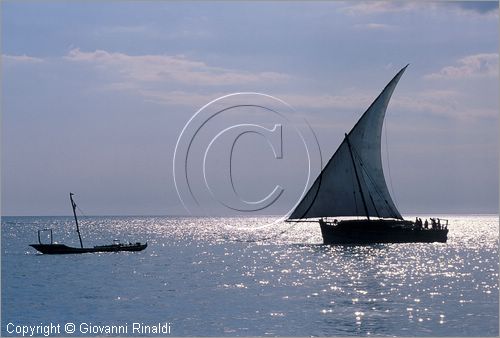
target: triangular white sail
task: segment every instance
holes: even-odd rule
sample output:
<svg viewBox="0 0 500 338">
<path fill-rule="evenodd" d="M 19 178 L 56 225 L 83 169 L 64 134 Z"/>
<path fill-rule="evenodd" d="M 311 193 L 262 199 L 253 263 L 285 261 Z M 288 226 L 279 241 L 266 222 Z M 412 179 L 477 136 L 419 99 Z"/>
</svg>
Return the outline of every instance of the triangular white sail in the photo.
<svg viewBox="0 0 500 338">
<path fill-rule="evenodd" d="M 343 216 L 371 216 L 385 218 L 403 218 L 395 206 L 390 195 L 384 178 L 381 155 L 381 140 L 382 128 L 386 110 L 392 94 L 400 78 L 405 70 L 407 65 L 395 76 L 362 116 L 346 137 L 309 190 L 289 218 L 294 219 Z"/>
</svg>

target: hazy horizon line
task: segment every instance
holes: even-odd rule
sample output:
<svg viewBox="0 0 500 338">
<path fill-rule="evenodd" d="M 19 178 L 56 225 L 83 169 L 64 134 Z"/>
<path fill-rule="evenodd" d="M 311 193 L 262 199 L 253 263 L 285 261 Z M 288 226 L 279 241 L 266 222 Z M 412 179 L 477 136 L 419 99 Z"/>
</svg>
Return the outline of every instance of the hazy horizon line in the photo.
<svg viewBox="0 0 500 338">
<path fill-rule="evenodd" d="M 133 214 L 128 215 L 78 215 L 78 218 L 93 217 L 182 217 L 189 218 L 187 217 L 202 218 L 217 218 L 221 217 L 232 218 L 240 218 L 263 217 L 284 217 L 281 215 L 265 215 L 261 214 L 257 215 L 182 215 L 176 214 L 178 215 L 153 214 L 149 215 Z M 500 216 L 499 212 L 494 213 L 490 212 L 483 212 L 485 213 L 477 212 L 466 213 L 450 212 L 443 212 L 441 213 L 406 213 L 402 215 L 406 217 L 424 215 L 433 216 L 437 215 L 460 216 Z M 0 218 L 9 217 L 75 217 L 72 215 L 0 215 Z M 327 218 L 351 218 L 357 216 L 348 216 L 344 217 L 338 216 L 331 216 Z"/>
</svg>

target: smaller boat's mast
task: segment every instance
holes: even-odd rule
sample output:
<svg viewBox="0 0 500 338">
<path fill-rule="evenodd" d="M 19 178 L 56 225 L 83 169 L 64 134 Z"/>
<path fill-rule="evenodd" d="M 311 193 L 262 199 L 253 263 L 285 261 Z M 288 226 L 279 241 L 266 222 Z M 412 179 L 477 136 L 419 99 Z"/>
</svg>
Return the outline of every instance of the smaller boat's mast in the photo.
<svg viewBox="0 0 500 338">
<path fill-rule="evenodd" d="M 351 157 L 352 163 L 354 168 L 355 174 L 357 181 L 363 204 L 366 215 L 368 220 L 370 220 L 370 219 L 366 202 L 363 192 L 361 184 L 357 170 L 350 142 L 347 134 L 346 132 L 345 137 Z"/>
<path fill-rule="evenodd" d="M 79 226 L 76 214 L 76 203 L 74 202 L 72 197 L 74 194 L 70 192 L 70 199 L 74 216 L 76 224 L 76 230 L 78 234 L 81 247 L 82 249 L 83 247 L 83 245 L 81 235 L 79 230 Z"/>
</svg>

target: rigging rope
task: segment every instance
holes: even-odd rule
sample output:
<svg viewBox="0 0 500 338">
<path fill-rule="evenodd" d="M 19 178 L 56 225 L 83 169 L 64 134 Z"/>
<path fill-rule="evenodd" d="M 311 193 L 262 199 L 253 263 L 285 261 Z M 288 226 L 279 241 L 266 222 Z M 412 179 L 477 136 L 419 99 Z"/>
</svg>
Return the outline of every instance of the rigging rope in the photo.
<svg viewBox="0 0 500 338">
<path fill-rule="evenodd" d="M 355 148 L 353 147 L 354 152 L 358 159 L 358 161 L 362 170 L 362 174 L 364 171 L 366 175 L 372 183 L 373 186 L 376 192 L 380 194 L 377 190 L 377 188 L 374 181 L 373 180 L 369 175 L 360 157 L 357 153 Z M 364 185 L 367 187 L 367 192 L 368 196 L 370 199 L 374 209 L 378 217 L 380 218 L 379 214 L 370 191 L 369 186 L 366 181 L 364 177 L 364 175 L 360 175 L 360 180 L 362 180 Z"/>
<path fill-rule="evenodd" d="M 359 214 L 357 201 L 355 185 L 356 187 L 355 178 L 354 167 L 352 171 L 351 170 L 352 175 L 351 175 L 353 191 L 353 195 L 355 204 L 356 212 L 357 217 L 360 217 L 358 216 Z"/>
<path fill-rule="evenodd" d="M 396 216 L 398 213 L 396 209 L 396 211 L 390 206 L 388 202 L 382 194 L 382 192 L 377 186 L 375 182 L 365 167 L 355 147 L 352 147 L 353 153 L 356 157 L 359 162 L 363 172 L 364 172 L 372 184 L 373 187 L 375 191 L 378 195 L 385 203 L 389 211 L 395 214 Z M 368 190 L 368 194 L 371 196 L 370 192 Z M 364 183 L 368 186 L 363 178 Z"/>
<path fill-rule="evenodd" d="M 227 236 L 223 236 L 224 239 L 230 241 L 237 242 L 250 243 L 267 241 L 278 237 L 289 231 L 296 226 L 296 224 L 301 222 L 294 222 L 294 224 L 286 229 L 276 234 L 270 236 L 257 239 L 247 239 L 249 240 L 234 238 L 230 238 Z"/>
<path fill-rule="evenodd" d="M 82 215 L 82 216 L 87 217 L 76 203 L 75 204 L 76 208 L 77 208 Z"/>
</svg>

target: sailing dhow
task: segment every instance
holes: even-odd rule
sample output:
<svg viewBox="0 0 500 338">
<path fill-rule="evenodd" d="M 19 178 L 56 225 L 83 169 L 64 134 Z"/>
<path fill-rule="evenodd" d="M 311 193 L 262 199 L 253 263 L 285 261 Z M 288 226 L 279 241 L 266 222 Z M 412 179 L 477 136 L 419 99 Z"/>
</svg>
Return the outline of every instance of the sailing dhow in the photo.
<svg viewBox="0 0 500 338">
<path fill-rule="evenodd" d="M 384 119 L 387 107 L 393 91 L 408 65 L 399 71 L 361 117 L 342 142 L 304 197 L 289 217 L 288 221 L 300 221 L 317 217 L 325 244 L 355 244 L 378 243 L 423 242 L 446 242 L 448 230 L 446 225 L 441 225 L 441 220 L 432 219 L 432 228 L 424 226 L 420 219 L 415 222 L 404 219 L 392 200 L 384 177 L 381 153 L 381 138 Z M 357 217 L 357 219 L 347 219 L 330 221 L 327 217 Z"/>
</svg>

